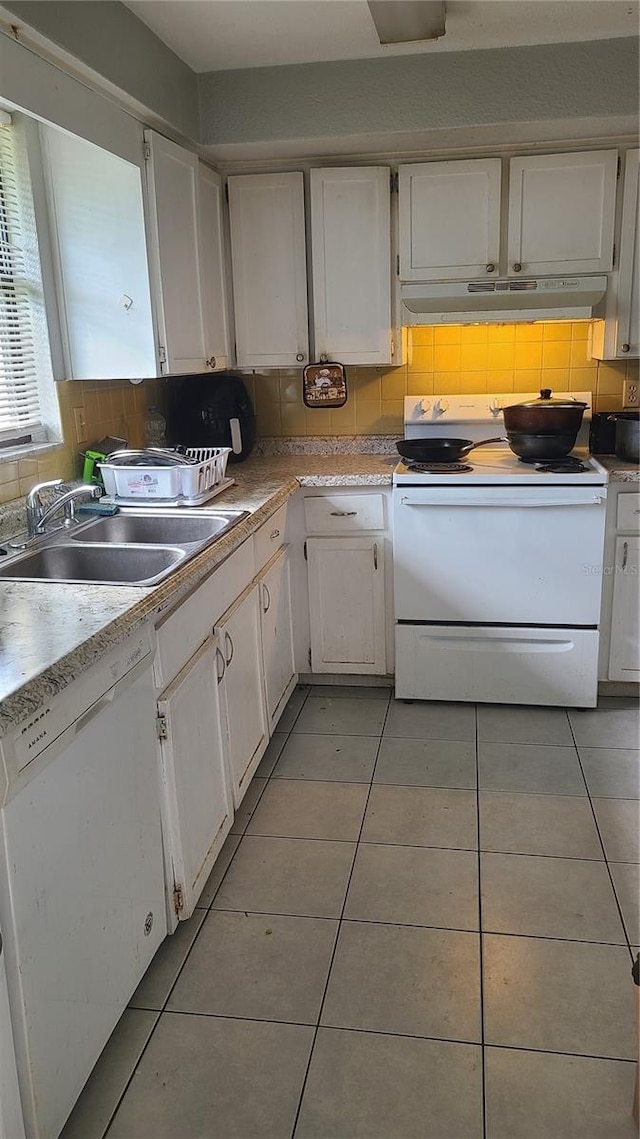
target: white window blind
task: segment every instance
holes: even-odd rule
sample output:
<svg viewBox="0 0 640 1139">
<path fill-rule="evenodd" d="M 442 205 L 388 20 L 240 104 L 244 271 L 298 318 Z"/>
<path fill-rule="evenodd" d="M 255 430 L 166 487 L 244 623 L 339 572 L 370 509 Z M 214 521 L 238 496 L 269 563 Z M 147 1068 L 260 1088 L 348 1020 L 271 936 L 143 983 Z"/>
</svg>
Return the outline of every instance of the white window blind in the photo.
<svg viewBox="0 0 640 1139">
<path fill-rule="evenodd" d="M 14 127 L 9 123 L 0 123 L 0 440 L 23 435 L 42 423 L 37 362 L 37 339 L 34 316 L 34 304 L 42 305 L 42 289 L 38 263 L 36 272 L 34 261 L 38 262 L 28 175 Z"/>
</svg>

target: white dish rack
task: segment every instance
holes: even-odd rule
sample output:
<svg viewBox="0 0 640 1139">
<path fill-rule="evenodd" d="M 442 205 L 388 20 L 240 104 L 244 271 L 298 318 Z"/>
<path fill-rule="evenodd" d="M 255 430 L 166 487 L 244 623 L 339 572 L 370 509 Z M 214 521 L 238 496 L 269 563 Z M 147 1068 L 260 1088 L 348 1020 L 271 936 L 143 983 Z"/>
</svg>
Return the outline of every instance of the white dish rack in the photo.
<svg viewBox="0 0 640 1139">
<path fill-rule="evenodd" d="M 233 480 L 225 477 L 228 458 L 232 448 L 226 447 L 212 448 L 188 448 L 184 455 L 188 462 L 165 465 L 119 463 L 116 459 L 99 464 L 107 496 L 115 503 L 130 503 L 199 505 L 233 484 Z"/>
</svg>

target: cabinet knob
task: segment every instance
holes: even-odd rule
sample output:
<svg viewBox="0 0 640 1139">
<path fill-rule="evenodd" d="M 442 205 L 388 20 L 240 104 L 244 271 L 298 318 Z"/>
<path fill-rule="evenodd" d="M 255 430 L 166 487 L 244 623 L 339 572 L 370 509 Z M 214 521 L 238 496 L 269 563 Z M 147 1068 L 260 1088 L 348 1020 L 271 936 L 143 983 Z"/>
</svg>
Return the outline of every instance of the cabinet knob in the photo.
<svg viewBox="0 0 640 1139">
<path fill-rule="evenodd" d="M 207 358 L 205 362 L 207 367 L 214 369 L 216 366 L 216 356 L 212 356 Z"/>
<path fill-rule="evenodd" d="M 522 264 L 519 262 L 514 262 L 512 268 L 514 272 L 520 272 L 522 269 Z"/>
<path fill-rule="evenodd" d="M 329 359 L 328 355 L 326 353 L 322 353 L 319 357 L 319 362 L 323 364 L 327 363 Z"/>
<path fill-rule="evenodd" d="M 487 273 L 492 273 L 494 272 L 496 267 L 494 263 L 487 263 L 485 268 Z"/>
<path fill-rule="evenodd" d="M 296 360 L 299 362 L 303 362 L 305 358 L 304 354 L 302 352 L 298 352 L 296 355 Z"/>
<path fill-rule="evenodd" d="M 621 345 L 620 350 L 623 353 L 629 353 L 630 349 L 630 345 L 629 343 L 625 343 Z"/>
</svg>

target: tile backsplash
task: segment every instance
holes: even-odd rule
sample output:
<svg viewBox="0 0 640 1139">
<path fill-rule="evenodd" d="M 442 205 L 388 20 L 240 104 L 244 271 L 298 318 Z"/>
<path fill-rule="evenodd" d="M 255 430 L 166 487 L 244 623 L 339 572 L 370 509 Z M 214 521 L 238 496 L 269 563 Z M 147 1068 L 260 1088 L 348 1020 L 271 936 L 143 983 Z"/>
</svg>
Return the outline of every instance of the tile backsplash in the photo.
<svg viewBox="0 0 640 1139">
<path fill-rule="evenodd" d="M 79 452 L 106 435 L 113 435 L 127 439 L 129 445 L 138 446 L 143 442 L 143 428 L 146 411 L 151 404 L 163 405 L 164 380 L 154 379 L 134 386 L 125 381 L 77 381 L 61 382 L 56 385 L 62 428 L 63 442 L 32 457 L 0 461 L 0 503 L 11 501 L 28 492 L 35 483 L 58 477 L 65 479 L 77 477 L 82 473 L 82 459 Z M 87 442 L 80 445 L 76 442 L 75 409 L 80 409 L 86 425 Z"/>
<path fill-rule="evenodd" d="M 638 362 L 604 363 L 588 359 L 588 322 L 546 323 L 411 328 L 408 332 L 407 362 L 399 368 L 347 368 L 349 400 L 341 410 L 307 410 L 302 401 L 301 370 L 290 369 L 243 376 L 256 407 L 258 435 L 269 436 L 373 434 L 403 432 L 403 396 L 412 394 L 439 395 L 463 393 L 538 391 L 543 386 L 556 390 L 593 391 L 597 410 L 614 410 L 622 407 L 622 386 L 625 376 L 638 379 Z"/>
</svg>

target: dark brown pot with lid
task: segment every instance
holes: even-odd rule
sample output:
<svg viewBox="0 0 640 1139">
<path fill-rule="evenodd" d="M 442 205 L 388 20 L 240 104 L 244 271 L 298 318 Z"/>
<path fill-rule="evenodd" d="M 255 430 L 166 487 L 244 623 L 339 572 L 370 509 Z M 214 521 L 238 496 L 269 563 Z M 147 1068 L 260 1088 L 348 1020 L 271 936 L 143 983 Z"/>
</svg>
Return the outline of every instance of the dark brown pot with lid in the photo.
<svg viewBox="0 0 640 1139">
<path fill-rule="evenodd" d="M 542 435 L 562 434 L 567 435 L 574 432 L 574 442 L 582 422 L 586 403 L 569 398 L 552 398 L 551 389 L 543 389 L 537 399 L 503 408 L 504 421 L 507 432 L 512 432 Z"/>
</svg>

